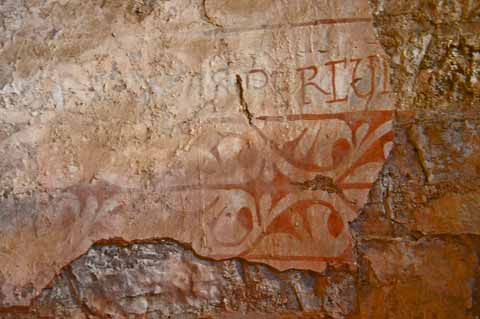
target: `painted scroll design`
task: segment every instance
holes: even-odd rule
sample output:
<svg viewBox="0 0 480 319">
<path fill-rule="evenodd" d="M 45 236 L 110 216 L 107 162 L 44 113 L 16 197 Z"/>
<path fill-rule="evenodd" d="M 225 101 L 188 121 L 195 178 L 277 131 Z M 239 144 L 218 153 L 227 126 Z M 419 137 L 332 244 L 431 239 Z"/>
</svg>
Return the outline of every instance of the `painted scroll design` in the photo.
<svg viewBox="0 0 480 319">
<path fill-rule="evenodd" d="M 198 232 L 203 238 L 193 238 L 201 242 L 199 251 L 202 255 L 218 258 L 242 257 L 252 260 L 267 260 L 319 262 L 344 262 L 350 260 L 350 237 L 347 222 L 355 218 L 392 146 L 392 111 L 369 111 L 331 114 L 307 114 L 280 116 L 261 116 L 254 119 L 251 127 L 241 123 L 232 129 L 232 124 L 207 130 L 190 147 L 190 152 L 177 157 L 178 162 L 163 176 L 157 176 L 155 189 L 139 191 L 143 197 L 157 198 L 162 202 L 162 215 L 165 208 L 173 211 L 173 218 L 193 219 L 199 216 Z M 62 203 L 69 203 L 69 211 L 74 215 L 92 221 L 80 227 L 73 227 L 76 238 L 82 238 L 91 233 L 109 226 L 102 217 L 126 209 L 121 199 L 130 192 L 104 182 L 97 182 L 95 186 L 87 185 L 69 188 Z"/>
<path fill-rule="evenodd" d="M 392 111 L 369 111 L 331 114 L 305 114 L 282 116 L 262 116 L 255 119 L 251 129 L 242 133 L 215 131 L 191 147 L 195 150 L 195 164 L 181 163 L 161 185 L 167 185 L 159 190 L 178 214 L 201 214 L 206 254 L 218 258 L 241 256 L 249 259 L 280 260 L 342 261 L 348 258 L 348 251 L 351 247 L 347 224 L 362 206 L 377 174 L 392 146 Z M 271 246 L 301 247 L 312 245 L 322 247 L 333 245 L 332 249 L 323 252 L 299 255 L 297 251 L 290 254 L 272 252 Z M 269 241 L 268 252 L 261 248 L 263 241 Z M 317 227 L 320 220 L 327 220 L 322 227 Z"/>
</svg>

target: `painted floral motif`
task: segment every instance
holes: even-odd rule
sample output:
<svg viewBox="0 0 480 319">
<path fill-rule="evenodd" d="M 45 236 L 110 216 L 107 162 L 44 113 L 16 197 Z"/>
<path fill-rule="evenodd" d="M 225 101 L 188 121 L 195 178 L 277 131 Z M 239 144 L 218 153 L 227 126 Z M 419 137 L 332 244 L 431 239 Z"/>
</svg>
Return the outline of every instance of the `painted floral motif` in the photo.
<svg viewBox="0 0 480 319">
<path fill-rule="evenodd" d="M 300 259 L 313 262 L 324 261 L 346 261 L 351 249 L 348 222 L 355 218 L 392 146 L 392 111 L 373 111 L 332 114 L 307 114 L 276 117 L 270 116 L 257 117 L 252 125 L 254 129 L 244 130 L 239 124 L 238 131 L 233 132 L 231 124 L 224 130 L 217 128 L 200 136 L 183 157 L 176 163 L 169 174 L 165 176 L 159 190 L 167 194 L 168 205 L 183 214 L 202 213 L 202 225 L 205 238 L 205 253 L 218 258 L 241 256 L 249 259 L 268 260 L 279 260 Z"/>
</svg>

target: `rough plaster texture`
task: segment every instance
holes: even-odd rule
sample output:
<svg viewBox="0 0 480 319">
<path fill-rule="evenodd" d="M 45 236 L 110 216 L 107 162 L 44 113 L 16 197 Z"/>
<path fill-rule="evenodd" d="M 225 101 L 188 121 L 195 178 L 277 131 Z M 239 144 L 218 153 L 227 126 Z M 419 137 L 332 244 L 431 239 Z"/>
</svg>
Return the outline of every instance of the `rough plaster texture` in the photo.
<svg viewBox="0 0 480 319">
<path fill-rule="evenodd" d="M 479 115 L 480 7 L 476 1 L 382 1 L 360 2 L 220 1 L 2 1 L 3 27 L 0 82 L 2 89 L 1 145 L 0 256 L 0 318 L 464 318 L 475 319 L 480 317 L 480 215 L 480 119 Z M 254 196 L 267 193 L 273 196 L 251 209 L 246 198 L 215 188 L 212 194 L 198 186 L 207 178 L 248 180 L 249 174 L 264 169 L 258 162 L 284 150 L 286 163 L 302 164 L 305 171 L 314 168 L 305 148 L 313 149 L 318 163 L 333 165 L 345 157 L 350 167 L 357 152 L 354 133 L 372 134 L 391 117 L 388 108 L 396 108 L 394 133 L 374 148 L 381 157 L 368 157 L 377 165 L 359 170 L 366 185 L 350 210 L 342 205 L 341 195 L 351 198 L 335 169 L 307 174 L 280 167 L 284 177 L 270 180 L 273 190 L 265 191 L 266 183 L 246 186 Z M 223 250 L 212 242 L 198 213 L 181 219 L 160 216 L 165 212 L 201 208 L 204 213 L 209 198 L 230 207 L 233 214 L 215 213 L 213 221 L 221 220 L 219 237 L 231 246 Z M 320 220 L 304 206 L 285 204 L 287 218 L 271 221 L 272 227 L 259 223 L 255 208 L 271 207 L 273 197 L 292 192 L 295 200 L 324 200 L 312 203 L 329 209 Z M 352 66 L 333 87 L 330 76 L 308 87 L 308 95 L 302 95 L 310 71 L 296 68 L 324 64 L 319 73 L 330 71 L 328 61 L 341 61 L 346 50 Z M 239 242 L 259 233 L 289 235 L 258 245 L 263 258 L 245 252 Z M 297 114 L 322 114 L 319 125 L 298 122 Z M 373 16 L 374 30 L 368 20 L 350 24 L 337 18 Z M 326 102 L 344 97 L 324 94 L 325 87 L 349 94 L 347 101 Z M 357 56 L 365 59 L 357 74 L 366 74 L 366 81 L 353 74 Z M 376 67 L 377 92 L 362 96 L 372 88 L 372 64 Z M 319 262 L 292 260 L 294 254 L 319 258 Z M 273 141 L 264 148 L 255 126 Z M 279 261 L 265 259 L 265 253 L 285 257 L 285 249 L 290 256 Z M 377 180 L 377 174 L 389 152 L 393 137 L 393 149 Z M 178 197 L 165 190 L 165 186 L 176 186 Z M 321 149 L 313 148 L 317 137 L 323 136 Z M 368 38 L 372 45 L 351 49 Z M 241 52 L 253 47 L 253 58 Z M 309 50 L 322 57 L 312 61 Z M 272 66 L 278 66 L 278 74 L 272 77 Z M 314 20 L 317 25 L 297 25 Z M 372 53 L 380 57 L 369 64 Z M 386 60 L 392 71 L 384 73 Z M 169 236 L 177 241 L 155 239 Z M 302 133 L 307 127 L 315 136 Z M 265 126 L 267 117 L 276 121 Z M 198 147 L 208 145 L 209 153 Z"/>
<path fill-rule="evenodd" d="M 26 126 L 8 135 L 2 142 L 5 198 L 3 203 L 2 274 L 5 279 L 1 289 L 4 306 L 27 305 L 63 267 L 86 252 L 96 241 L 118 239 L 127 241 L 169 238 L 190 245 L 199 255 L 219 260 L 235 257 L 268 264 L 281 271 L 294 268 L 322 272 L 328 264 L 354 264 L 352 239 L 348 223 L 356 218 L 393 144 L 393 103 L 389 89 L 389 67 L 380 44 L 376 39 L 367 0 L 341 4 L 304 0 L 295 2 L 253 1 L 182 1 L 137 2 L 63 2 L 25 3 L 28 19 L 3 45 L 5 63 L 14 69 L 6 73 L 13 78 L 2 87 L 5 94 L 4 114 L 8 125 L 21 115 L 34 117 Z M 105 34 L 95 42 L 88 34 L 85 41 L 90 47 L 81 46 L 72 57 L 61 51 L 82 42 L 68 42 L 82 35 L 76 20 L 86 24 L 79 7 L 86 7 L 84 15 L 100 24 L 91 31 Z M 22 51 L 22 44 L 42 26 L 47 33 L 45 61 L 29 56 L 30 50 Z M 5 5 L 7 13 L 21 12 L 22 5 Z M 75 12 L 76 21 L 66 17 L 66 12 Z M 97 30 L 108 20 L 111 28 Z M 24 65 L 35 59 L 38 65 Z"/>
</svg>

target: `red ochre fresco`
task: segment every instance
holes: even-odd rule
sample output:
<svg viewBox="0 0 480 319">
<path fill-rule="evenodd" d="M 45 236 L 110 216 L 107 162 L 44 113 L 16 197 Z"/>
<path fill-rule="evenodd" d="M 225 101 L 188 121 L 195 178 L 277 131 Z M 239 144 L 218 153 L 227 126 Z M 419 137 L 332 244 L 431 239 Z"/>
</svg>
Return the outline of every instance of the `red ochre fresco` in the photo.
<svg viewBox="0 0 480 319">
<path fill-rule="evenodd" d="M 365 167 L 372 163 L 382 164 L 389 152 L 384 149 L 393 140 L 392 121 L 393 111 L 372 111 L 367 112 L 351 112 L 332 114 L 302 114 L 283 116 L 259 116 L 253 122 L 253 131 L 272 153 L 266 154 L 264 148 L 256 148 L 248 136 L 234 133 L 220 134 L 220 138 L 207 138 L 212 142 L 208 148 L 218 170 L 206 171 L 200 166 L 194 169 L 199 176 L 183 175 L 177 171 L 185 171 L 180 166 L 170 172 L 176 182 L 163 183 L 164 177 L 158 177 L 159 183 L 155 193 L 145 196 L 158 196 L 159 201 L 166 200 L 176 214 L 188 216 L 192 213 L 208 216 L 202 226 L 211 253 L 199 251 L 203 255 L 218 259 L 238 257 L 254 260 L 318 262 L 348 263 L 352 261 L 352 251 L 348 223 L 363 205 L 363 200 L 375 181 L 369 173 L 366 180 L 348 180 L 357 173 L 365 173 Z M 87 198 L 96 197 L 98 212 L 94 215 L 102 215 L 106 200 L 123 191 L 117 186 L 102 183 L 94 186 L 79 186 L 66 191 L 71 194 L 75 194 L 80 204 L 80 217 L 87 206 Z M 341 121 L 348 127 L 351 138 L 339 138 L 329 143 L 329 164 L 316 163 L 314 154 L 327 150 L 320 145 L 325 136 L 321 136 L 322 125 L 315 127 L 314 123 L 319 124 L 330 121 Z M 273 240 L 277 245 L 288 247 L 295 241 L 298 248 L 304 245 L 318 245 L 320 254 L 305 254 L 303 250 L 295 250 L 296 254 L 273 253 L 269 244 L 267 250 L 261 247 L 262 242 L 278 235 L 282 236 Z M 273 123 L 280 126 L 293 123 L 299 124 L 302 129 L 295 137 L 284 141 L 260 128 L 262 123 Z M 230 138 L 243 140 L 248 147 L 239 151 L 234 161 L 227 163 L 223 160 L 219 145 Z M 221 182 L 229 178 L 223 172 L 234 171 L 236 166 L 243 166 L 245 170 L 240 177 L 243 181 Z M 329 239 L 340 242 L 344 247 L 338 251 L 334 249 L 327 255 L 321 255 L 321 248 L 328 244 Z M 299 159 L 297 150 L 308 136 L 313 137 L 308 150 Z M 186 207 L 185 200 L 193 196 L 196 206 L 193 210 Z M 316 229 L 314 223 L 327 218 L 323 229 Z M 231 206 L 233 202 L 246 197 L 250 199 L 241 205 Z M 315 234 L 319 232 L 329 232 L 319 240 Z M 119 204 L 111 214 L 121 211 L 123 207 Z M 261 203 L 266 197 L 270 203 L 266 206 Z M 272 170 L 265 179 L 267 167 Z M 206 182 L 193 183 L 192 178 Z M 227 227 L 228 233 L 223 233 Z"/>
<path fill-rule="evenodd" d="M 307 242 L 315 241 L 314 232 L 322 231 L 311 226 L 311 220 L 325 217 L 309 214 L 309 209 L 320 206 L 324 208 L 323 213 L 328 216 L 325 229 L 333 239 L 337 239 L 342 233 L 346 233 L 344 240 L 349 242 L 347 209 L 353 215 L 364 205 L 359 198 L 366 195 L 373 184 L 373 179 L 349 181 L 349 177 L 371 163 L 383 163 L 388 152 L 384 149 L 393 140 L 392 121 L 393 111 L 371 111 L 369 112 L 351 112 L 332 114 L 296 114 L 284 116 L 259 116 L 254 120 L 253 129 L 263 142 L 271 149 L 272 153 L 262 159 L 263 149 L 254 149 L 240 155 L 234 165 L 259 162 L 259 168 L 252 167 L 252 171 L 257 171 L 247 181 L 235 183 L 189 183 L 166 186 L 161 192 L 210 192 L 227 191 L 227 193 L 213 195 L 205 205 L 202 214 L 210 214 L 209 210 L 215 211 L 216 206 L 226 205 L 217 217 L 212 219 L 204 231 L 210 236 L 213 246 L 225 248 L 244 246 L 235 254 L 211 254 L 210 257 L 221 259 L 236 256 L 257 260 L 272 260 L 291 261 L 298 260 L 316 262 L 322 261 L 349 262 L 351 257 L 351 242 L 345 243 L 345 248 L 333 256 L 309 255 L 283 255 L 257 249 L 257 245 L 270 236 L 280 234 L 287 235 L 290 241 Z M 315 124 L 329 121 L 341 121 L 349 128 L 351 139 L 339 138 L 331 143 L 330 154 L 331 159 L 328 164 L 317 163 L 314 158 L 315 152 L 325 152 L 319 144 L 325 137 L 320 135 L 321 127 L 315 132 Z M 299 134 L 291 139 L 280 142 L 277 136 L 270 136 L 259 127 L 261 123 L 274 123 L 278 125 L 296 123 L 303 128 Z M 215 231 L 230 223 L 236 223 L 242 234 L 236 241 L 223 241 L 215 237 Z M 234 201 L 240 192 L 253 199 L 250 206 L 243 206 L 234 211 L 229 210 L 228 203 Z M 227 137 L 246 138 L 235 134 L 222 136 L 218 143 L 211 146 L 209 152 L 216 160 L 219 167 L 223 165 L 218 145 Z M 296 149 L 303 143 L 307 134 L 315 137 L 309 149 L 302 157 L 298 158 Z M 299 175 L 285 173 L 278 167 L 276 161 L 280 161 L 300 172 L 306 172 Z M 277 212 L 278 204 L 288 196 L 299 197 Z M 268 211 L 264 211 L 260 203 L 263 197 L 269 198 L 270 204 Z M 267 181 L 264 177 L 264 171 L 269 164 L 274 173 Z M 327 199 L 315 198 L 314 192 L 325 192 Z M 346 193 L 351 190 L 356 190 L 355 198 L 351 198 Z M 299 228 L 295 224 L 295 218 L 303 226 Z M 189 211 L 180 209 L 178 213 L 186 213 Z M 228 216 L 229 222 L 224 221 L 223 216 Z M 235 235 L 234 226 L 230 235 Z M 304 178 L 313 175 L 311 179 Z M 284 238 L 278 242 L 285 242 Z"/>
<path fill-rule="evenodd" d="M 158 86 L 169 81 L 160 97 L 152 95 L 153 103 L 168 105 L 169 111 L 159 111 L 166 123 L 155 122 L 156 118 L 129 118 L 116 136 L 116 124 L 101 126 L 94 120 L 97 109 L 91 114 L 76 116 L 72 123 L 82 123 L 70 130 L 67 115 L 58 136 L 40 145 L 38 159 L 42 181 L 53 195 L 44 200 L 34 221 L 35 239 L 22 242 L 26 257 L 21 274 L 13 261 L 6 268 L 12 279 L 5 291 L 8 297 L 7 303 L 26 303 L 35 293 L 16 299 L 13 295 L 14 288 L 32 282 L 38 292 L 61 267 L 79 256 L 98 240 L 117 239 L 128 241 L 170 238 L 189 245 L 201 256 L 219 259 L 238 257 L 268 264 L 280 270 L 295 268 L 322 271 L 327 262 L 332 264 L 353 263 L 353 246 L 349 227 L 366 201 L 368 193 L 393 145 L 393 116 L 389 87 L 388 65 L 383 52 L 369 42 L 374 37 L 352 24 L 371 27 L 371 18 L 349 17 L 321 19 L 295 23 L 208 29 L 190 35 L 199 37 L 199 46 L 211 34 L 231 33 L 220 42 L 230 44 L 233 61 L 224 63 L 216 51 L 200 51 L 196 60 L 189 60 L 196 55 L 195 48 L 183 47 L 184 39 L 174 43 L 185 51 L 172 61 L 172 76 L 153 80 Z M 151 132 L 150 122 L 160 133 L 152 142 L 148 138 L 138 144 L 129 134 L 121 143 L 122 151 L 106 149 L 94 142 L 102 134 L 109 143 L 131 131 L 130 120 L 138 125 L 138 132 Z M 37 237 L 62 244 L 42 254 L 42 262 L 31 269 L 29 258 L 35 261 L 37 248 L 44 244 Z M 298 53 L 293 55 L 277 42 L 277 35 L 264 34 L 262 30 L 281 32 L 303 27 L 307 28 L 283 35 Z M 308 50 L 302 43 L 308 43 L 307 27 L 314 27 L 317 39 L 325 30 L 325 43 L 310 43 Z M 79 163 L 69 174 L 58 168 L 70 165 L 70 159 L 60 152 L 68 147 Z M 92 163 L 98 159 L 82 153 L 101 151 L 110 156 L 103 166 Z M 121 119 L 127 111 L 112 104 L 105 111 L 108 120 L 115 111 Z M 244 45 L 234 33 L 251 32 Z M 199 111 L 198 121 L 194 121 L 183 113 Z M 59 114 L 50 127 L 53 133 L 64 114 Z M 185 130 L 172 130 L 176 124 L 185 124 Z M 314 45 L 329 47 L 324 52 Z M 257 61 L 251 64 L 249 59 L 252 55 Z M 83 127 L 86 136 L 79 137 Z M 162 134 L 171 128 L 172 134 Z"/>
</svg>

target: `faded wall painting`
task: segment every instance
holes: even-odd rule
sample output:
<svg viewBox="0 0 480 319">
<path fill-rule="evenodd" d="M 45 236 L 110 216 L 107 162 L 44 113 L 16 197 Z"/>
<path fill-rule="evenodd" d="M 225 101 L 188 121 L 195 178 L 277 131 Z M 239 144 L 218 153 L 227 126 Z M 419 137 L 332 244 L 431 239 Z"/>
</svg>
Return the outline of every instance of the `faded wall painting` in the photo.
<svg viewBox="0 0 480 319">
<path fill-rule="evenodd" d="M 199 1 L 168 1 L 135 16 L 118 16 L 114 6 L 98 7 L 95 14 L 107 19 L 115 31 L 94 21 L 96 30 L 108 30 L 89 35 L 89 41 L 68 39 L 68 28 L 53 34 L 63 40 L 37 64 L 15 71 L 12 84 L 4 87 L 4 116 L 19 123 L 26 119 L 28 123 L 0 140 L 2 188 L 19 195 L 1 203 L 2 215 L 0 243 L 1 275 L 5 280 L 0 292 L 6 305 L 27 304 L 53 277 L 62 267 L 86 252 L 93 243 L 100 241 L 128 242 L 167 237 L 191 246 L 197 254 L 219 260 L 236 257 L 267 264 L 281 270 L 294 268 L 322 271 L 327 264 L 352 264 L 352 240 L 348 223 L 355 219 L 392 147 L 393 106 L 389 85 L 389 63 L 375 37 L 367 1 L 223 1 L 207 1 L 202 7 Z"/>
</svg>

